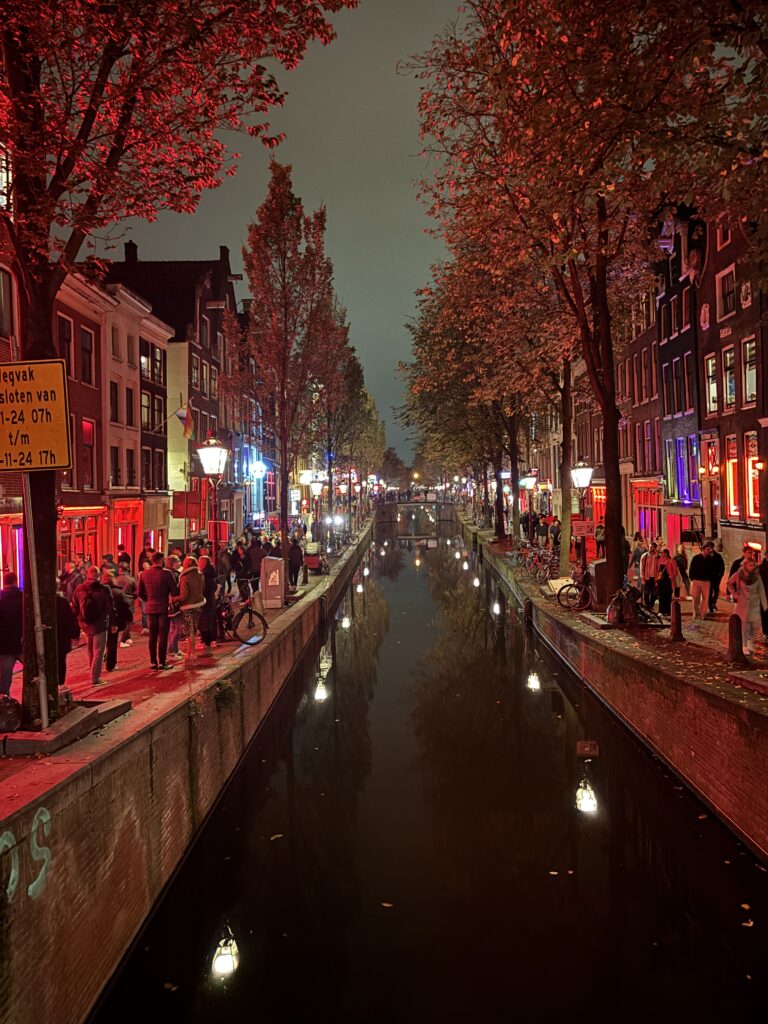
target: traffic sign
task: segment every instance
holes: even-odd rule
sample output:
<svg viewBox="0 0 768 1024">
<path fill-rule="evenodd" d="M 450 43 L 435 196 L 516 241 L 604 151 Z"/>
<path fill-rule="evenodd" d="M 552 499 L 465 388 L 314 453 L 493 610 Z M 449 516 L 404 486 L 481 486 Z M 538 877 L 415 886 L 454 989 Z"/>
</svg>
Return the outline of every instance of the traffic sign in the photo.
<svg viewBox="0 0 768 1024">
<path fill-rule="evenodd" d="M 0 363 L 0 472 L 29 472 L 39 470 L 65 470 L 72 467 L 72 453 L 66 370 L 64 360 L 55 359 Z"/>
<path fill-rule="evenodd" d="M 571 521 L 571 528 L 572 536 L 577 537 L 587 536 L 594 537 L 595 533 L 595 525 L 594 521 L 584 520 L 574 520 Z"/>
</svg>

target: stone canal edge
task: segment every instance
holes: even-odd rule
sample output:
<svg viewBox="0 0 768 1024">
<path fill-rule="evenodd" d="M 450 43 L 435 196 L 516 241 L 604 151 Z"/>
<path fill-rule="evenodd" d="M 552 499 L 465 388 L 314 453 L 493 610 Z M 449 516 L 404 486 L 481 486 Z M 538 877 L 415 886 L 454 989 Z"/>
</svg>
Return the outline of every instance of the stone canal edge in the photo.
<svg viewBox="0 0 768 1024">
<path fill-rule="evenodd" d="M 84 1020 L 173 874 L 301 656 L 348 585 L 372 537 L 369 523 L 335 564 L 330 575 L 272 623 L 266 641 L 255 650 L 241 649 L 210 672 L 171 692 L 157 694 L 106 727 L 58 753 L 30 761 L 27 768 L 5 781 L 0 798 L 0 861 L 2 865 L 0 951 L 0 1023 L 5 1024 L 77 1024 Z"/>
<path fill-rule="evenodd" d="M 466 545 L 477 550 L 483 562 L 515 600 L 528 623 L 548 648 L 650 751 L 667 765 L 755 855 L 768 864 L 768 698 L 727 682 L 727 670 L 716 669 L 714 651 L 691 658 L 686 669 L 686 655 L 671 654 L 668 639 L 657 640 L 655 646 L 636 642 L 621 629 L 605 632 L 564 611 L 516 573 L 493 543 L 493 536 L 463 519 L 461 525 Z"/>
</svg>

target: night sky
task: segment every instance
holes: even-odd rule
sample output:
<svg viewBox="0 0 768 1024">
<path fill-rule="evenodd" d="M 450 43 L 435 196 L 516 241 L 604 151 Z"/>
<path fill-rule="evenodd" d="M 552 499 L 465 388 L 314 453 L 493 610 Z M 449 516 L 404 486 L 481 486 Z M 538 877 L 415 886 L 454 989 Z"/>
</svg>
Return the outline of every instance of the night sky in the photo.
<svg viewBox="0 0 768 1024">
<path fill-rule="evenodd" d="M 358 10 L 341 12 L 335 19 L 338 37 L 329 47 L 314 45 L 298 71 L 278 78 L 288 94 L 284 109 L 273 112 L 272 126 L 288 136 L 275 152 L 276 160 L 292 164 L 294 187 L 309 210 L 324 202 L 328 213 L 327 248 L 336 270 L 336 290 L 348 310 L 352 341 L 364 364 L 366 380 L 387 426 L 387 438 L 407 461 L 411 450 L 391 411 L 401 400 L 401 384 L 396 375 L 397 362 L 410 354 L 409 336 L 404 326 L 415 314 L 415 290 L 428 281 L 430 264 L 441 257 L 441 244 L 424 233 L 428 222 L 413 185 L 424 167 L 418 155 L 417 82 L 396 71 L 397 62 L 426 49 L 432 39 L 456 13 L 459 0 L 363 0 Z M 232 147 L 243 154 L 238 175 L 203 197 L 195 217 L 167 214 L 154 224 L 139 223 L 129 234 L 138 244 L 140 259 L 215 258 L 220 244 L 229 245 L 234 272 L 242 271 L 241 249 L 249 220 L 265 196 L 270 155 L 261 144 L 235 136 Z M 240 286 L 238 296 L 246 295 L 245 285 Z"/>
</svg>

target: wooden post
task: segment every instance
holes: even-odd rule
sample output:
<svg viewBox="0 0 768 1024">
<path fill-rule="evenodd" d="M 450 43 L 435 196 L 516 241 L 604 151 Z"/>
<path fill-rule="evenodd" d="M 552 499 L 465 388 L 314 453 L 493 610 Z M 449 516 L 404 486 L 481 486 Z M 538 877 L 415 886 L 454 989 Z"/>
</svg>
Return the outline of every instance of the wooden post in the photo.
<svg viewBox="0 0 768 1024">
<path fill-rule="evenodd" d="M 728 663 L 740 665 L 746 665 L 750 663 L 744 653 L 742 645 L 742 625 L 740 617 L 735 613 L 730 615 L 728 629 L 728 646 L 727 659 Z"/>
<path fill-rule="evenodd" d="M 670 639 L 674 641 L 683 641 L 684 637 L 682 631 L 682 625 L 681 604 L 679 600 L 675 599 L 671 605 L 671 630 Z"/>
</svg>

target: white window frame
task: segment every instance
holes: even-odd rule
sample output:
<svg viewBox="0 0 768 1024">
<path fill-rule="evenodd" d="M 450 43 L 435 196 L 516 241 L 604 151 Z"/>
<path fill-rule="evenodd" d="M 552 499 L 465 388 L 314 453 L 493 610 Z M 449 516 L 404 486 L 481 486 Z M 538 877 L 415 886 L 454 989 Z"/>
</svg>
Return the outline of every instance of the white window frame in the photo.
<svg viewBox="0 0 768 1024">
<path fill-rule="evenodd" d="M 733 263 L 715 275 L 716 318 L 716 321 L 719 323 L 728 319 L 736 314 L 737 305 L 736 296 L 736 284 L 735 263 Z M 729 313 L 723 313 L 722 292 L 721 283 L 724 278 L 732 273 L 734 281 L 734 309 Z"/>
<path fill-rule="evenodd" d="M 742 390 L 742 409 L 752 408 L 756 406 L 757 402 L 757 382 L 758 360 L 758 352 L 757 339 L 755 335 L 751 335 L 741 340 L 740 349 L 741 384 Z M 748 401 L 747 396 L 746 368 L 744 360 L 744 356 L 745 346 L 751 342 L 754 344 L 755 352 L 754 369 L 755 379 L 755 398 Z"/>
</svg>

